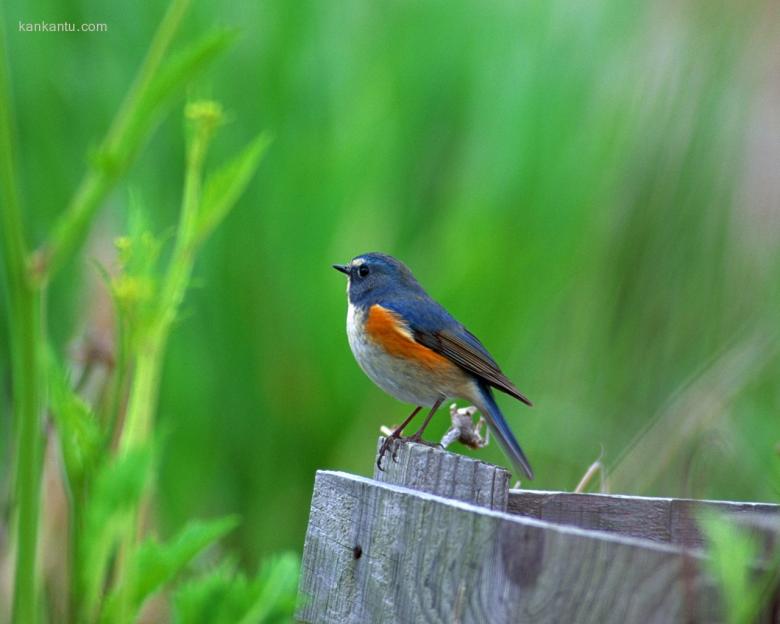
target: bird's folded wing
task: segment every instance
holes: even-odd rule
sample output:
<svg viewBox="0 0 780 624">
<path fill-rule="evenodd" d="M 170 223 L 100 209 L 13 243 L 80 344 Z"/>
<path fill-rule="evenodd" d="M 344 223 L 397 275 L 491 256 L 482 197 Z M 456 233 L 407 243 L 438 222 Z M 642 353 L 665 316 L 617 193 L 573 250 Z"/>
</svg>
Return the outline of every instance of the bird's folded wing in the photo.
<svg viewBox="0 0 780 624">
<path fill-rule="evenodd" d="M 429 331 L 413 329 L 413 333 L 415 340 L 434 351 L 443 355 L 464 369 L 478 376 L 494 387 L 516 398 L 530 406 L 531 402 L 514 385 L 501 371 L 496 363 L 484 349 L 476 338 L 467 333 L 469 339 L 460 336 L 449 330 Z"/>
</svg>

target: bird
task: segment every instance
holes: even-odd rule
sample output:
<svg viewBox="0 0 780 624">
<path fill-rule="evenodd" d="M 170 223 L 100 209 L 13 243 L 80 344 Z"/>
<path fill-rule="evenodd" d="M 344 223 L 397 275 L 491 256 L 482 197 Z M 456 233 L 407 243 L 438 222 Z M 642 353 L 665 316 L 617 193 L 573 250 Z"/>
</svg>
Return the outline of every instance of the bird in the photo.
<svg viewBox="0 0 780 624">
<path fill-rule="evenodd" d="M 508 378 L 478 338 L 427 293 L 404 263 L 386 253 L 372 252 L 356 256 L 348 264 L 332 264 L 333 268 L 348 276 L 347 291 L 348 298 L 347 329 L 348 342 L 356 361 L 368 377 L 383 390 L 400 401 L 414 405 L 416 409 L 384 441 L 378 454 L 377 465 L 381 471 L 383 457 L 392 446 L 394 460 L 396 444 L 409 441 L 426 443 L 421 436 L 439 407 L 448 399 L 462 399 L 470 402 L 483 414 L 493 434 L 516 469 L 532 480 L 535 473 L 495 400 L 493 389 L 501 391 L 531 407 L 531 402 Z M 420 429 L 411 436 L 401 438 L 403 431 L 424 406 L 430 408 Z"/>
</svg>

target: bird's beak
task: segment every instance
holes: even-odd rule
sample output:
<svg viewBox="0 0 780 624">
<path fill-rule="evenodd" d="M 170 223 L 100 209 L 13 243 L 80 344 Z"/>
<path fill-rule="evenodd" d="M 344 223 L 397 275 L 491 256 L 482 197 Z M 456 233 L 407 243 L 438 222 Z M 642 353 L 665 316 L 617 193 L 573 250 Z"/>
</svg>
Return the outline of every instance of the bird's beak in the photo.
<svg viewBox="0 0 780 624">
<path fill-rule="evenodd" d="M 349 267 L 348 265 L 336 264 L 332 264 L 333 268 L 345 274 L 349 275 L 350 271 Z"/>
</svg>

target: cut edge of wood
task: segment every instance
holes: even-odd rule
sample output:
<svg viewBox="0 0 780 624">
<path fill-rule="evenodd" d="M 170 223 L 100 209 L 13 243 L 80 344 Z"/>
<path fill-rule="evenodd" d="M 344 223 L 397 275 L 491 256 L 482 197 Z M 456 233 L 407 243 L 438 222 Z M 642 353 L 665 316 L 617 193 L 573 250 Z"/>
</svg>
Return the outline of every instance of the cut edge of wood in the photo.
<svg viewBox="0 0 780 624">
<path fill-rule="evenodd" d="M 404 441 L 402 444 L 411 448 L 418 447 L 428 449 L 438 455 L 450 455 L 462 459 L 477 463 L 493 469 L 497 469 L 509 473 L 511 476 L 512 472 L 509 468 L 498 464 L 495 464 L 480 458 L 450 450 L 449 447 L 442 447 L 439 445 L 433 445 L 422 443 L 408 441 Z M 377 452 L 387 436 L 379 435 L 377 445 Z M 400 452 L 403 447 L 399 447 L 399 454 Z M 389 453 L 385 459 L 389 459 Z M 508 489 L 512 492 L 512 487 Z M 520 492 L 525 490 L 516 490 Z"/>
<path fill-rule="evenodd" d="M 701 499 L 666 497 L 658 497 L 624 494 L 585 492 L 569 492 L 565 491 L 509 488 L 509 496 L 516 496 L 529 495 L 550 496 L 557 495 L 617 499 L 637 501 L 650 501 L 674 503 L 707 504 L 727 506 L 749 506 L 773 508 L 780 512 L 780 504 L 760 501 L 736 501 L 713 499 Z"/>
<path fill-rule="evenodd" d="M 550 522 L 512 513 L 499 511 L 394 484 L 377 481 L 373 479 L 341 471 L 325 470 L 317 470 L 315 477 L 315 489 L 318 479 L 337 478 L 364 484 L 415 497 L 466 511 L 483 515 L 489 515 L 518 524 L 540 528 L 545 530 L 615 543 L 641 547 L 658 552 L 673 554 L 685 553 L 696 559 L 705 559 L 705 551 L 698 547 L 687 547 L 677 544 L 661 542 L 599 530 L 585 529 L 572 525 Z"/>
</svg>

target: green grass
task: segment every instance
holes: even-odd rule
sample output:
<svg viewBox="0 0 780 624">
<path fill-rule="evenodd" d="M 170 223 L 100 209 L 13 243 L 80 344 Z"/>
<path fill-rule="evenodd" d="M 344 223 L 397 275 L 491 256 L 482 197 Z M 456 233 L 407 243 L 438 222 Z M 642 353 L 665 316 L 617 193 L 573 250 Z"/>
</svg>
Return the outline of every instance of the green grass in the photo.
<svg viewBox="0 0 780 624">
<path fill-rule="evenodd" d="M 766 3 L 694 2 L 668 10 L 637 2 L 386 2 L 245 2 L 220 5 L 176 2 L 168 14 L 162 3 L 135 7 L 133 18 L 117 7 L 85 0 L 28 4 L 12 0 L 4 7 L 11 85 L 4 94 L 2 135 L 2 243 L 6 305 L 0 309 L 0 368 L 7 377 L 0 425 L 0 475 L 15 475 L 26 563 L 35 544 L 39 450 L 38 404 L 62 403 L 52 419 L 77 442 L 63 451 L 71 498 L 117 465 L 122 453 L 88 455 L 82 445 L 128 449 L 151 442 L 146 482 L 125 483 L 163 536 L 176 536 L 191 518 L 238 514 L 243 522 L 222 541 L 238 557 L 179 599 L 183 613 L 226 591 L 236 577 L 244 589 L 227 598 L 251 614 L 253 577 L 268 554 L 301 548 L 315 468 L 370 472 L 379 424 L 399 423 L 408 409 L 380 392 L 361 374 L 346 346 L 344 283 L 329 265 L 370 249 L 390 252 L 406 261 L 429 291 L 480 337 L 535 408 L 500 400 L 538 475 L 533 487 L 571 489 L 602 450 L 613 492 L 777 501 L 780 490 L 778 444 L 780 269 L 775 206 L 762 203 L 776 191 L 765 80 L 771 53 Z M 216 97 L 226 109 L 218 136 L 194 168 L 192 126 L 182 128 L 185 94 Z M 16 21 L 106 22 L 108 33 L 20 33 Z M 108 550 L 137 548 L 136 514 L 113 508 Z M 262 150 L 261 130 L 274 137 L 254 177 L 234 158 Z M 195 227 L 189 217 L 197 195 L 210 216 Z M 17 601 L 34 610 L 35 574 Z M 110 332 L 111 292 L 118 306 L 120 332 Z M 38 374 L 49 353 L 56 364 L 47 382 Z M 115 600 L 120 612 L 135 603 L 129 589 Z M 115 366 L 92 357 L 106 344 Z M 503 463 L 501 452 L 491 446 L 479 456 Z M 104 280 L 95 264 L 124 272 Z M 443 417 L 431 425 L 432 438 L 448 426 Z M 124 552 L 119 563 L 131 575 L 133 557 Z M 5 407 L 14 393 L 18 420 Z M 243 192 L 227 196 L 231 178 Z"/>
<path fill-rule="evenodd" d="M 152 505 L 157 440 L 155 420 L 163 359 L 171 328 L 179 316 L 198 251 L 242 195 L 269 141 L 262 134 L 222 168 L 205 177 L 204 171 L 209 145 L 225 118 L 221 106 L 212 100 L 193 101 L 186 106 L 187 145 L 182 207 L 170 255 L 163 264 L 157 256 L 164 247 L 145 226 L 146 208 L 135 207 L 131 235 L 117 239 L 119 268 L 97 267 L 114 302 L 117 350 L 102 361 L 112 363 L 102 391 L 91 405 L 80 393 L 81 382 L 73 382 L 56 349 L 48 346 L 46 301 L 49 284 L 71 255 L 77 254 L 109 192 L 127 170 L 158 119 L 170 103 L 230 41 L 219 32 L 169 58 L 168 49 L 189 4 L 174 0 L 161 22 L 141 69 L 81 184 L 44 243 L 35 252 L 28 252 L 17 183 L 14 121 L 5 53 L 1 59 L 0 84 L 2 178 L 0 182 L 4 204 L 4 281 L 9 311 L 7 329 L 11 344 L 12 407 L 17 430 L 12 507 L 13 540 L 8 551 L 14 571 L 12 619 L 18 623 L 68 619 L 75 622 L 134 622 L 148 600 L 173 584 L 196 556 L 238 524 L 233 518 L 204 524 L 192 520 L 166 544 L 144 539 L 146 510 Z M 52 440 L 63 456 L 62 485 L 70 495 L 60 521 L 70 535 L 68 552 L 63 552 L 67 570 L 55 582 L 66 599 L 40 608 L 41 569 L 37 545 L 49 536 L 39 536 L 42 472 L 58 473 L 57 463 L 44 462 L 41 450 L 45 432 L 41 416 L 50 410 L 57 430 Z M 253 621 L 268 621 L 276 603 L 286 602 L 290 611 L 297 572 L 288 565 L 283 593 L 274 579 L 260 576 L 247 588 L 244 608 Z M 255 618 L 256 603 L 264 598 L 266 609 Z M 204 583 L 213 573 L 203 573 Z"/>
<path fill-rule="evenodd" d="M 773 595 L 780 587 L 780 554 L 775 550 L 771 555 L 768 551 L 762 555 L 762 546 L 757 538 L 744 528 L 735 528 L 733 521 L 710 514 L 704 514 L 700 521 L 708 542 L 709 559 L 706 565 L 719 587 L 725 621 L 731 624 L 749 624 L 760 620 L 763 613 L 768 613 L 766 605 L 771 605 Z"/>
</svg>

